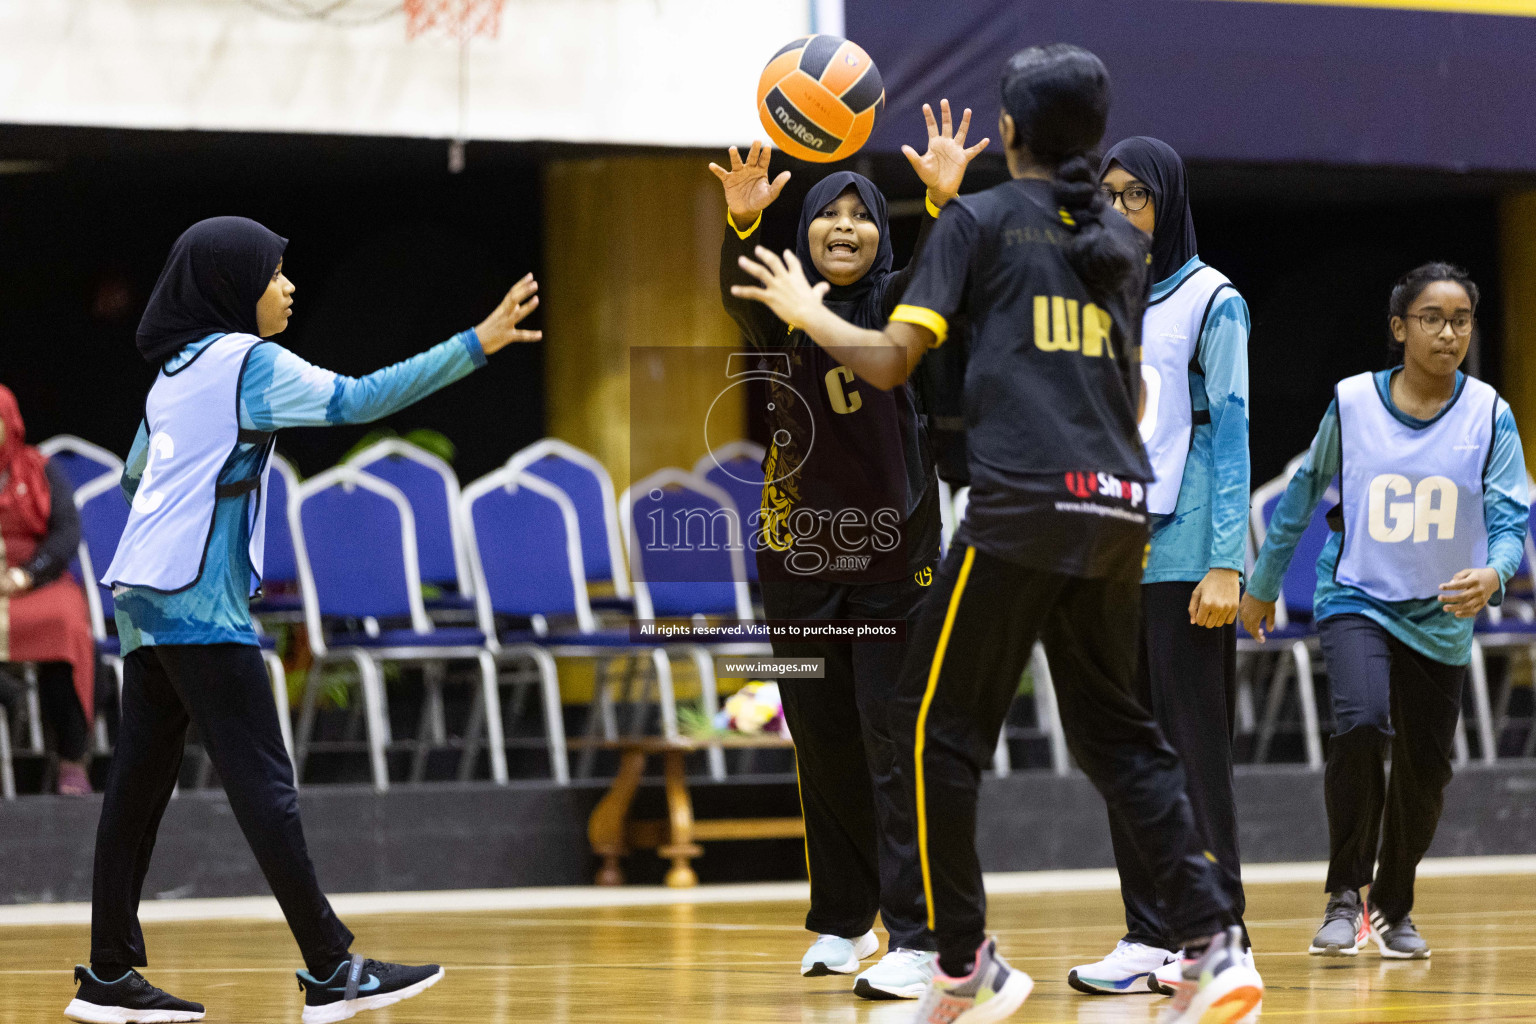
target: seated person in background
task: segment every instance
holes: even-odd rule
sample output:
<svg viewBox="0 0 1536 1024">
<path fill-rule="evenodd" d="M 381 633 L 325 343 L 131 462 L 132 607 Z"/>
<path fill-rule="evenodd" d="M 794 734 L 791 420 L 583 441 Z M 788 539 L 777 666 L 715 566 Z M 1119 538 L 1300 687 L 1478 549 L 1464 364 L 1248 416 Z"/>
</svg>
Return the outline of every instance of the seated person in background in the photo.
<svg viewBox="0 0 1536 1024">
<path fill-rule="evenodd" d="M 80 523 L 69 481 L 34 447 L 26 445 L 24 425 L 16 399 L 10 390 L 0 385 L 0 662 L 38 662 L 42 717 L 55 733 L 59 763 L 57 790 L 62 795 L 87 795 L 92 791 L 88 775 L 88 742 L 94 707 L 95 648 L 85 597 L 81 587 L 66 571 L 80 541 Z"/>
</svg>

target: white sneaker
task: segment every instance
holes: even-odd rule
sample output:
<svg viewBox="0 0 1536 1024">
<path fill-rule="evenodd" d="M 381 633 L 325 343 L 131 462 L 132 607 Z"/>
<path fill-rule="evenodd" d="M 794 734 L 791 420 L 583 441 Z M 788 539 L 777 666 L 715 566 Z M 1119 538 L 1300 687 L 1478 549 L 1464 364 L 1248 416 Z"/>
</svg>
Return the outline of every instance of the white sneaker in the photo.
<svg viewBox="0 0 1536 1024">
<path fill-rule="evenodd" d="M 1120 940 L 1113 951 L 1101 961 L 1072 968 L 1067 979 L 1070 986 L 1078 991 L 1090 994 L 1132 994 L 1146 991 L 1151 974 L 1171 962 L 1178 965 L 1175 952 L 1166 949 Z"/>
<path fill-rule="evenodd" d="M 1240 1021 L 1250 1017 L 1260 1008 L 1264 989 L 1263 983 L 1253 965 L 1251 955 L 1242 950 L 1242 930 L 1235 926 L 1213 937 L 1209 947 L 1199 960 L 1181 960 L 1182 976 L 1173 998 L 1173 1005 L 1163 1018 L 1163 1024 L 1207 1024 L 1218 1021 Z"/>
<path fill-rule="evenodd" d="M 850 974 L 858 971 L 861 960 L 874 954 L 879 948 L 879 939 L 872 930 L 856 940 L 827 934 L 820 935 L 802 958 L 801 975 L 807 977 L 818 977 L 830 974 Z"/>
<path fill-rule="evenodd" d="M 1151 992 L 1166 996 L 1173 996 L 1177 985 L 1182 979 L 1182 968 L 1183 950 L 1174 953 L 1173 958 L 1170 962 L 1152 972 L 1147 978 L 1147 987 Z"/>
<path fill-rule="evenodd" d="M 879 962 L 859 975 L 855 982 L 854 993 L 860 997 L 873 1000 L 890 999 L 916 999 L 921 997 L 934 975 L 937 952 L 898 948 L 888 952 Z"/>
</svg>

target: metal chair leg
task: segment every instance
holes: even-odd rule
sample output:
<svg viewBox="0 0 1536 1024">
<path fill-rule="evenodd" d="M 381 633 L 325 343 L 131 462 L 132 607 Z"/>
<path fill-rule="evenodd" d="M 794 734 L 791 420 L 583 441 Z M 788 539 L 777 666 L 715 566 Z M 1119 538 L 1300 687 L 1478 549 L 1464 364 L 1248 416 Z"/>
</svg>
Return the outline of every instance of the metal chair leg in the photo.
<svg viewBox="0 0 1536 1024">
<path fill-rule="evenodd" d="M 549 652 L 534 647 L 528 653 L 538 671 L 544 707 L 552 776 L 557 785 L 569 786 L 570 776 L 567 747 L 563 715 L 563 707 L 556 664 Z"/>
<path fill-rule="evenodd" d="M 1474 639 L 1472 646 L 1472 660 L 1469 674 L 1478 734 L 1481 748 L 1481 761 L 1487 765 L 1496 764 L 1497 748 L 1487 678 L 1486 663 L 1481 645 Z"/>
<path fill-rule="evenodd" d="M 1047 732 L 1053 770 L 1058 777 L 1070 774 L 1070 757 L 1054 688 L 1054 683 L 1044 646 L 1037 642 L 1031 654 L 1031 670 L 1036 691 L 1037 710 L 1043 714 L 1040 724 Z"/>
<path fill-rule="evenodd" d="M 1254 763 L 1262 763 L 1266 761 L 1273 738 L 1276 731 L 1279 713 L 1283 706 L 1285 694 L 1285 685 L 1289 678 L 1289 664 L 1285 658 L 1277 658 L 1269 676 L 1269 689 L 1265 699 L 1265 711 L 1258 727 L 1255 744 Z"/>
<path fill-rule="evenodd" d="M 482 697 L 485 707 L 485 729 L 489 751 L 492 780 L 499 785 L 505 785 L 509 779 L 506 757 L 506 742 L 504 734 L 496 664 L 494 656 L 488 651 L 480 651 L 477 660 L 480 668 Z"/>
<path fill-rule="evenodd" d="M 994 752 L 992 766 L 997 777 L 1002 778 L 1011 775 L 1011 753 L 1008 746 L 1006 720 L 999 732 L 998 739 Z"/>
<path fill-rule="evenodd" d="M 1304 641 L 1295 641 L 1291 646 L 1291 652 L 1296 668 L 1297 682 L 1301 708 L 1305 750 L 1309 767 L 1319 771 L 1323 766 L 1322 745 L 1310 651 Z"/>
<path fill-rule="evenodd" d="M 0 704 L 0 797 L 9 802 L 16 798 L 15 780 L 12 756 L 10 719 L 6 707 Z"/>
<path fill-rule="evenodd" d="M 284 745 L 291 763 L 294 761 L 294 743 L 286 671 L 280 658 L 271 651 L 263 651 L 263 658 L 271 678 L 273 698 Z"/>
<path fill-rule="evenodd" d="M 666 650 L 654 647 L 650 653 L 655 671 L 661 717 L 662 735 L 669 739 L 676 739 L 679 735 L 676 702 L 670 660 Z"/>
<path fill-rule="evenodd" d="M 690 647 L 689 654 L 698 672 L 701 695 L 701 701 L 705 715 L 712 723 L 719 708 L 717 684 L 714 669 L 713 658 L 707 650 L 701 647 Z M 726 768 L 723 748 L 718 744 L 710 744 L 707 750 L 707 757 L 710 776 L 716 781 L 724 781 L 726 777 Z"/>
<path fill-rule="evenodd" d="M 316 658 L 307 673 L 304 691 L 301 699 L 300 712 L 295 747 L 294 761 L 296 782 L 301 779 L 307 760 L 312 733 L 317 711 L 317 698 L 324 662 Z"/>
<path fill-rule="evenodd" d="M 377 663 L 360 651 L 352 650 L 347 655 L 359 671 L 363 696 L 367 737 L 372 774 L 376 791 L 385 792 L 389 787 L 389 782 L 385 752 L 390 741 L 387 711 L 382 674 Z"/>
<path fill-rule="evenodd" d="M 25 700 L 26 704 L 29 750 L 30 754 L 41 755 L 46 754 L 43 731 L 39 687 L 36 664 L 28 663 L 23 667 L 24 679 L 27 685 Z"/>
</svg>

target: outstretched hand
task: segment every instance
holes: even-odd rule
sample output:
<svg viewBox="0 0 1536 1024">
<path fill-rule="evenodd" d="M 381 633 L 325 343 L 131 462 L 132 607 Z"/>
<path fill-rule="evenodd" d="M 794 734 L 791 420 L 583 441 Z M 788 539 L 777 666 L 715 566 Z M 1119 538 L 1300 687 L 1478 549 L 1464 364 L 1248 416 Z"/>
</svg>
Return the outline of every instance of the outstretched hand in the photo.
<svg viewBox="0 0 1536 1024">
<path fill-rule="evenodd" d="M 781 320 L 790 325 L 804 327 L 814 315 L 823 309 L 823 297 L 831 286 L 824 281 L 812 286 L 808 281 L 795 254 L 786 250 L 781 258 L 766 247 L 757 246 L 754 252 L 761 264 L 743 256 L 737 261 L 744 271 L 761 283 L 762 287 L 732 285 L 731 292 L 735 297 L 762 302 Z"/>
<path fill-rule="evenodd" d="M 971 116 L 970 108 L 964 109 L 958 130 L 953 127 L 951 110 L 947 99 L 940 99 L 942 125 L 936 123 L 931 105 L 924 104 L 923 108 L 928 134 L 928 149 L 921 157 L 911 146 L 903 146 L 902 151 L 928 189 L 930 201 L 940 208 L 958 194 L 969 163 L 989 145 L 990 139 L 985 138 L 969 148 L 965 147 Z"/>
<path fill-rule="evenodd" d="M 517 325 L 538 307 L 539 299 L 537 295 L 538 285 L 531 272 L 515 284 L 495 310 L 475 328 L 483 351 L 488 356 L 511 343 L 537 341 L 542 339 L 542 331 L 517 329 Z"/>
<path fill-rule="evenodd" d="M 751 227 L 763 210 L 776 200 L 791 177 L 790 172 L 784 171 L 770 182 L 767 172 L 772 149 L 760 141 L 754 141 L 744 162 L 735 146 L 729 148 L 731 168 L 727 170 L 714 163 L 709 163 L 709 169 L 721 180 L 731 217 L 738 229 L 744 230 Z"/>
</svg>

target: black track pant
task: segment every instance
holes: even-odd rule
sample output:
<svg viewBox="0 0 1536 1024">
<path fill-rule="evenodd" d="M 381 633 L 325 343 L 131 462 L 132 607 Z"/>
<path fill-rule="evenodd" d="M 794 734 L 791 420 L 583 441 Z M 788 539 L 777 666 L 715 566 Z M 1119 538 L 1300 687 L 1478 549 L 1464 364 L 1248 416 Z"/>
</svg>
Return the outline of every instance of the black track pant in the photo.
<svg viewBox="0 0 1536 1024">
<path fill-rule="evenodd" d="M 92 963 L 143 966 L 147 961 L 137 910 L 160 822 L 177 780 L 189 721 L 194 722 L 223 784 L 235 816 L 283 912 L 311 973 L 323 972 L 347 954 L 353 936 L 335 916 L 316 879 L 302 832 L 291 765 L 284 747 L 266 670 L 257 647 L 238 644 L 144 646 L 127 655 L 120 729 L 108 779 L 96 842 L 93 892 Z"/>
<path fill-rule="evenodd" d="M 975 843 L 977 798 L 982 768 L 990 762 L 1001 727 L 1036 639 L 1045 641 L 1069 749 L 1113 811 L 1131 824 L 1137 852 L 1151 873 L 1166 911 L 1166 927 L 1181 946 L 1208 938 L 1231 920 L 1230 909 L 1195 822 L 1179 760 L 1134 692 L 1140 582 L 1079 578 L 1022 567 L 961 545 L 951 549 L 923 609 L 899 687 L 901 726 L 915 779 L 920 863 L 930 919 L 944 970 L 952 972 L 969 963 L 985 937 L 985 897 Z"/>
<path fill-rule="evenodd" d="M 1408 914 L 1413 906 L 1416 869 L 1434 837 L 1443 804 L 1443 792 L 1452 775 L 1451 758 L 1466 668 L 1433 660 L 1405 645 L 1372 619 L 1359 615 L 1338 615 L 1319 622 L 1336 726 L 1327 751 L 1325 791 L 1330 841 L 1330 864 L 1326 885 L 1329 892 L 1370 885 L 1369 903 L 1393 924 Z M 1385 777 L 1384 758 L 1390 746 L 1390 783 Z"/>
<path fill-rule="evenodd" d="M 1148 708 L 1185 769 L 1186 790 L 1207 849 L 1215 856 L 1218 880 L 1235 917 L 1241 919 L 1246 904 L 1240 874 L 1231 744 L 1236 687 L 1235 624 L 1213 629 L 1190 624 L 1188 610 L 1196 582 L 1161 582 L 1142 585 L 1141 633 L 1136 681 L 1136 699 Z M 1137 853 L 1134 829 L 1122 813 L 1110 811 L 1110 828 L 1127 921 L 1126 941 L 1175 950 L 1179 944 L 1164 922 L 1164 910 L 1158 901 L 1155 875 Z"/>
<path fill-rule="evenodd" d="M 825 658 L 825 678 L 781 680 L 780 687 L 786 718 L 796 745 L 797 770 L 806 829 L 807 866 L 811 884 L 811 905 L 805 925 L 812 932 L 856 938 L 872 928 L 877 910 L 890 936 L 890 948 L 934 950 L 922 909 L 911 795 L 897 769 L 898 752 L 890 718 L 906 642 L 774 643 L 776 656 Z M 926 589 L 910 579 L 887 584 L 849 585 L 811 580 L 763 584 L 765 610 L 769 619 L 905 619 L 909 635 Z"/>
</svg>

